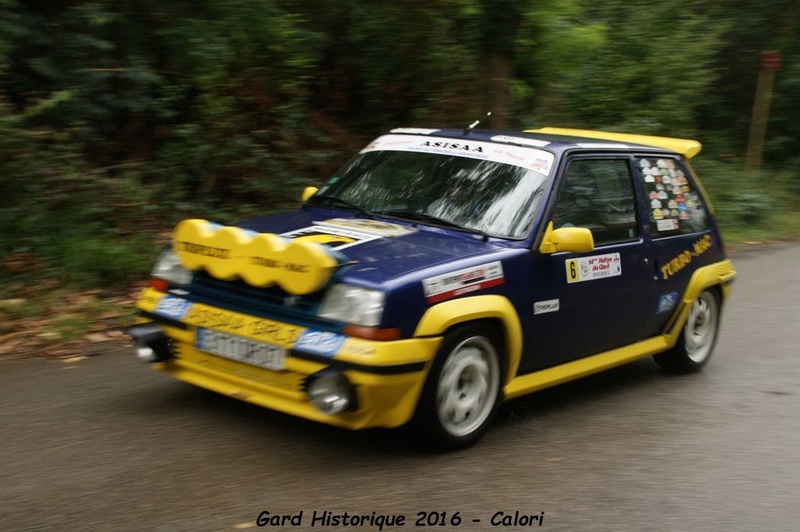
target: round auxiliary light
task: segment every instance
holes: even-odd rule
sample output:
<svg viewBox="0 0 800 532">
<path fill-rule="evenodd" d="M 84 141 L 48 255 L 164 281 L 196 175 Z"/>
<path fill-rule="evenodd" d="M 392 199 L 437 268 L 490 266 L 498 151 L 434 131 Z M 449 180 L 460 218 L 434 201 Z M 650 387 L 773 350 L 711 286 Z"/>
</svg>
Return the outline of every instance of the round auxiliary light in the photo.
<svg viewBox="0 0 800 532">
<path fill-rule="evenodd" d="M 152 363 L 157 361 L 157 357 L 154 351 L 150 347 L 143 345 L 136 345 L 136 353 L 137 359 L 141 361 L 141 362 Z"/>
<path fill-rule="evenodd" d="M 333 371 L 327 371 L 310 376 L 307 385 L 307 391 L 310 401 L 325 414 L 332 415 L 339 414 L 354 409 L 355 403 L 355 391 L 353 386 L 342 373 Z"/>
</svg>

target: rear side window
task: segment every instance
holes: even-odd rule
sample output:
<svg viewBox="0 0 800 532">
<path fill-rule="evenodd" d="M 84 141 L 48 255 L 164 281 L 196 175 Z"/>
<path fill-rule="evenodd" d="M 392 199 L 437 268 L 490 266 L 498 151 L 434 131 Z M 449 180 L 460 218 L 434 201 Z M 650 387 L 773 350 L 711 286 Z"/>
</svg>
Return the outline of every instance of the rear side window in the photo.
<svg viewBox="0 0 800 532">
<path fill-rule="evenodd" d="M 663 237 L 704 231 L 708 228 L 706 211 L 699 195 L 690 182 L 678 160 L 668 157 L 638 157 L 637 162 L 643 189 L 647 196 L 646 200 L 653 237 Z"/>
</svg>

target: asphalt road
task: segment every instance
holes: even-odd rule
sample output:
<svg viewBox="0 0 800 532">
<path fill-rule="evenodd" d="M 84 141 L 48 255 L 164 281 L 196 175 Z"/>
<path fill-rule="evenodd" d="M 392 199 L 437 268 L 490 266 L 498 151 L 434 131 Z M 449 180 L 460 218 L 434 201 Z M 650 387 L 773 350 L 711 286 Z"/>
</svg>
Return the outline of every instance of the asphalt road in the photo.
<svg viewBox="0 0 800 532">
<path fill-rule="evenodd" d="M 477 447 L 452 455 L 422 452 L 403 432 L 378 430 L 353 433 L 305 422 L 184 385 L 138 363 L 126 348 L 74 362 L 35 359 L 0 363 L 0 530 L 225 531 L 255 528 L 260 514 L 267 530 L 380 530 L 421 530 L 425 528 L 441 530 L 736 531 L 800 530 L 800 289 L 797 284 L 800 244 L 763 247 L 733 256 L 739 276 L 723 320 L 720 342 L 708 367 L 699 374 L 680 377 L 664 375 L 650 359 L 508 403 L 493 428 Z M 326 512 L 368 515 L 365 526 L 337 526 L 312 518 Z M 539 517 L 531 526 L 502 525 L 516 514 Z M 269 524 L 276 514 L 294 517 L 282 526 Z M 418 527 L 421 516 L 438 525 Z"/>
</svg>

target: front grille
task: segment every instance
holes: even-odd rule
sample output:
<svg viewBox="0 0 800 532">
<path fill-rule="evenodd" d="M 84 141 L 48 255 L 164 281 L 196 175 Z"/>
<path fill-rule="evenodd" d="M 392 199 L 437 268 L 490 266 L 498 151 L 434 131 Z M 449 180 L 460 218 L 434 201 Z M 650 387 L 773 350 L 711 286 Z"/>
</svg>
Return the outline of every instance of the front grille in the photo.
<svg viewBox="0 0 800 532">
<path fill-rule="evenodd" d="M 203 271 L 197 271 L 189 288 L 190 294 L 186 298 L 196 302 L 203 303 L 232 311 L 295 324 L 320 330 L 338 331 L 339 325 L 319 319 L 316 315 L 324 293 L 320 291 L 302 296 L 294 296 L 277 287 L 261 288 L 251 286 L 241 280 L 227 281 L 216 279 Z"/>
</svg>

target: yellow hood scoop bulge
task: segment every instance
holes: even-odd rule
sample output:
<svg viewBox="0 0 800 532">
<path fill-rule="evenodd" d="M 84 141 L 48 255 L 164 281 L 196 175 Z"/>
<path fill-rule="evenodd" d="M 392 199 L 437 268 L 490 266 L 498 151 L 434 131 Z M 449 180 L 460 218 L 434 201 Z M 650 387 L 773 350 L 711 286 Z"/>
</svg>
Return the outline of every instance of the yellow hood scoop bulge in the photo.
<svg viewBox="0 0 800 532">
<path fill-rule="evenodd" d="M 189 219 L 179 223 L 173 233 L 173 248 L 183 266 L 191 270 L 204 269 L 213 277 L 223 280 L 233 280 L 239 278 L 256 287 L 268 287 L 276 284 L 291 294 L 302 295 L 314 292 L 324 287 L 339 263 L 330 251 L 323 245 L 310 241 L 292 240 L 273 234 L 252 232 L 238 227 L 217 225 L 203 219 Z"/>
</svg>

